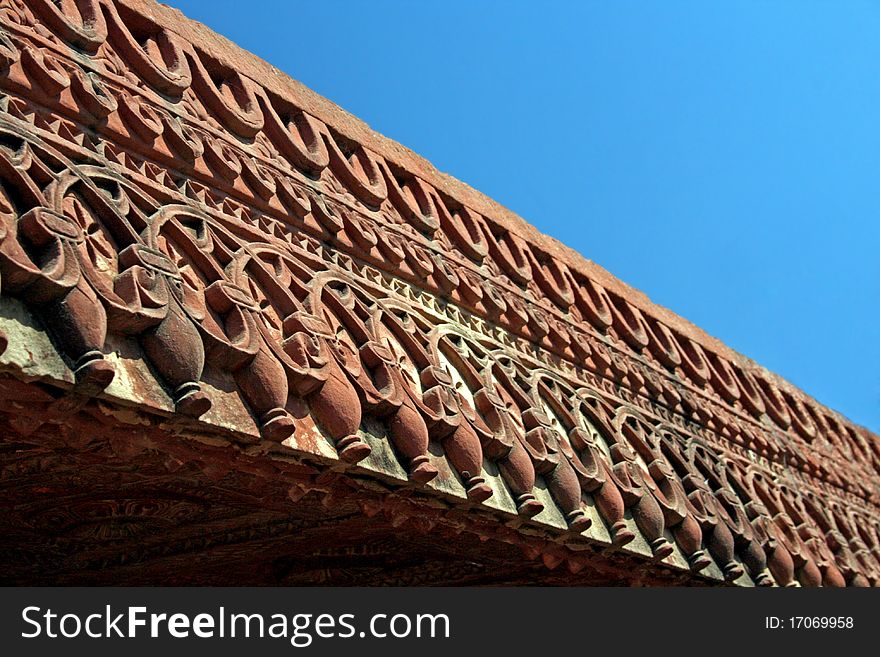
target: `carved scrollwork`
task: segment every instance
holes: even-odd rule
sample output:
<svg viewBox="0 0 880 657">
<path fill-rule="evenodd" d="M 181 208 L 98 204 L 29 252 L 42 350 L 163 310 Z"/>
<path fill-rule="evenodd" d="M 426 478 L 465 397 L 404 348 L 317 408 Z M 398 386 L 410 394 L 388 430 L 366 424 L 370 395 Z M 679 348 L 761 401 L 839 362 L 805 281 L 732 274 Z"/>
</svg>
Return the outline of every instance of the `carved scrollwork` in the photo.
<svg viewBox="0 0 880 657">
<path fill-rule="evenodd" d="M 33 0 L 32 9 L 59 37 L 69 44 L 82 48 L 90 53 L 95 53 L 107 37 L 108 32 L 102 11 L 99 7 L 99 0 L 76 0 L 71 2 L 57 3 L 47 0 Z"/>
<path fill-rule="evenodd" d="M 36 1 L 0 12 L 0 90 L 0 293 L 17 298 L 43 323 L 85 397 L 104 392 L 117 374 L 108 344 L 135 343 L 179 415 L 210 423 L 216 410 L 205 381 L 222 380 L 240 399 L 263 439 L 301 449 L 316 431 L 331 441 L 341 461 L 359 464 L 372 453 L 365 434 L 382 427 L 369 441 L 387 439 L 413 485 L 424 486 L 438 477 L 438 457 L 460 478 L 469 504 L 480 504 L 494 494 L 486 475 L 496 467 L 523 523 L 543 511 L 535 486 L 539 481 L 568 524 L 567 542 L 590 528 L 592 504 L 619 548 L 643 534 L 658 560 L 670 556 L 675 541 L 694 572 L 706 573 L 714 560 L 727 580 L 784 585 L 860 585 L 880 583 L 876 512 L 880 455 L 876 439 L 661 312 L 598 272 L 544 246 L 527 231 L 378 141 L 363 140 L 361 128 L 338 124 L 319 104 L 249 77 L 207 44 L 187 43 L 175 30 L 112 0 Z"/>
<path fill-rule="evenodd" d="M 0 179 L 3 191 L 0 213 L 0 267 L 4 292 L 23 298 L 41 314 L 65 355 L 69 357 L 78 385 L 94 393 L 104 389 L 114 377 L 114 367 L 105 359 L 101 350 L 105 341 L 107 325 L 106 313 L 94 289 L 83 274 L 84 262 L 89 262 L 85 229 L 95 208 L 87 200 L 93 200 L 106 211 L 112 212 L 110 204 L 100 202 L 100 192 L 86 185 L 89 194 L 75 198 L 66 194 L 74 182 L 82 182 L 82 178 L 68 174 L 40 189 L 32 174 L 38 179 L 47 177 L 48 172 L 38 153 L 25 141 L 19 141 L 16 149 L 0 146 Z"/>
</svg>

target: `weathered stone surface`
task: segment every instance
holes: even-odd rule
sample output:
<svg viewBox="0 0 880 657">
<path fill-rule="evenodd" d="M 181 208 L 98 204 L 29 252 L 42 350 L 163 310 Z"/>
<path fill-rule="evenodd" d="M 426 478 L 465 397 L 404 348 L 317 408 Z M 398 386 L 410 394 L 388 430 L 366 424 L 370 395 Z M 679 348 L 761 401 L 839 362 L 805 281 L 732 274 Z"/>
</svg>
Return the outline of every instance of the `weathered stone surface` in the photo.
<svg viewBox="0 0 880 657">
<path fill-rule="evenodd" d="M 9 508 L 1 517 L 7 581 L 474 583 L 734 583 L 744 585 L 876 585 L 880 583 L 879 440 L 732 351 L 495 204 L 264 63 L 169 8 L 141 0 L 0 0 L 0 420 L 4 430 L 0 486 Z"/>
</svg>

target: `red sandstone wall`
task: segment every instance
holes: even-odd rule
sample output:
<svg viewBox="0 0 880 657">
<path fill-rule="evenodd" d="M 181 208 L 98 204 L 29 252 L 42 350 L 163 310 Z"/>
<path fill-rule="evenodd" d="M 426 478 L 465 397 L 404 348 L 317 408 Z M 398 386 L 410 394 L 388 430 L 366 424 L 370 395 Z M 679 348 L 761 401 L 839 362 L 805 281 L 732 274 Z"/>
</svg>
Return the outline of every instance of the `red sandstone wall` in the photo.
<svg viewBox="0 0 880 657">
<path fill-rule="evenodd" d="M 676 558 L 696 573 L 716 566 L 721 577 L 769 583 L 865 583 L 880 579 L 877 482 L 880 451 L 876 438 L 730 350 L 472 190 L 262 62 L 168 8 L 141 1 L 86 0 L 63 11 L 50 1 L 0 3 L 3 106 L 0 157 L 4 193 L 0 253 L 3 295 L 22 303 L 46 328 L 68 369 L 52 378 L 82 397 L 107 396 L 248 434 L 287 449 L 331 455 L 351 464 L 370 462 L 417 485 L 439 482 L 474 505 L 509 498 L 505 511 L 530 519 L 555 508 L 556 531 L 622 546 L 637 539 L 658 560 Z M 11 333 L 7 366 L 22 369 L 20 336 Z M 431 444 L 442 447 L 443 459 L 432 458 Z"/>
</svg>

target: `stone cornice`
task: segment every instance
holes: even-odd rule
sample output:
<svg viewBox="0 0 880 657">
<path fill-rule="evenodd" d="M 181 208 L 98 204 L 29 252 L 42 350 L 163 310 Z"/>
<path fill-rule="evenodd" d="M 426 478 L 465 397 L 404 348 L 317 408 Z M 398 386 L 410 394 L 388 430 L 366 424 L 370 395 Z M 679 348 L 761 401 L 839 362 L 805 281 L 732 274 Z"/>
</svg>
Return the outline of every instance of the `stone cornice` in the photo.
<svg viewBox="0 0 880 657">
<path fill-rule="evenodd" d="M 138 0 L 80 0 L 68 16 L 49 0 L 0 1 L 0 91 L 0 175 L 6 196 L 0 199 L 0 288 L 12 315 L 31 317 L 46 330 L 62 361 L 26 364 L 27 341 L 39 335 L 7 330 L 3 367 L 65 386 L 78 401 L 101 397 L 167 414 L 205 430 L 231 432 L 237 440 L 329 458 L 506 514 L 570 540 L 606 543 L 709 576 L 744 583 L 866 583 L 878 580 L 878 440 L 637 292 L 496 204 L 261 61 L 170 8 Z"/>
</svg>

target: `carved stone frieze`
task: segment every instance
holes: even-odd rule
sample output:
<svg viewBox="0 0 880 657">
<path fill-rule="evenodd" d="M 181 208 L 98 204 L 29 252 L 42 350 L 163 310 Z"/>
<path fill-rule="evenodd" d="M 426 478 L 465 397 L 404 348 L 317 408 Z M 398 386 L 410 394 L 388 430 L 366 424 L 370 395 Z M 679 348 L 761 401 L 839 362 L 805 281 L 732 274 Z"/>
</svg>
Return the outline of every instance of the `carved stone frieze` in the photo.
<svg viewBox="0 0 880 657">
<path fill-rule="evenodd" d="M 447 179 L 298 86 L 259 75 L 269 67 L 218 39 L 147 0 L 0 0 L 0 365 L 7 375 L 59 391 L 34 418 L 14 425 L 23 436 L 98 403 L 155 416 L 184 432 L 257 450 L 281 470 L 283 458 L 313 457 L 321 466 L 385 482 L 451 504 L 453 522 L 516 545 L 522 536 L 543 536 L 544 548 L 522 547 L 548 565 L 565 561 L 575 570 L 590 562 L 571 546 L 618 552 L 707 581 L 780 586 L 880 585 L 880 445 L 878 439 L 614 281 L 553 248 L 476 193 Z M 83 517 L 174 517 L 205 513 L 200 502 L 96 498 L 87 505 L 64 510 L 64 531 L 83 532 Z"/>
</svg>

